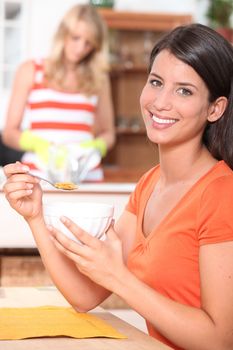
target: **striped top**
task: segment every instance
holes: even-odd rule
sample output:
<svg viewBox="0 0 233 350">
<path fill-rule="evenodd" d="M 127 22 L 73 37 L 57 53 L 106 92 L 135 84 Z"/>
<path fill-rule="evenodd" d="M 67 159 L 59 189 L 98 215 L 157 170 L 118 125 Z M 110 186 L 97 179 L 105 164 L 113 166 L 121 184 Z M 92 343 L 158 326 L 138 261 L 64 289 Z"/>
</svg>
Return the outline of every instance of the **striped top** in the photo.
<svg viewBox="0 0 233 350">
<path fill-rule="evenodd" d="M 72 93 L 52 88 L 46 86 L 44 79 L 44 69 L 42 60 L 34 61 L 35 69 L 34 83 L 28 97 L 27 114 L 29 125 L 29 129 L 41 137 L 55 144 L 61 144 L 76 143 L 88 140 L 93 139 L 93 127 L 95 120 L 95 113 L 98 100 L 97 95 L 87 96 L 81 93 Z M 28 164 L 32 168 L 45 172 L 45 167 L 35 153 L 30 152 L 26 152 L 23 157 L 22 161 Z M 99 181 L 103 180 L 103 172 L 99 165 L 89 173 L 86 179 L 88 181 Z"/>
</svg>

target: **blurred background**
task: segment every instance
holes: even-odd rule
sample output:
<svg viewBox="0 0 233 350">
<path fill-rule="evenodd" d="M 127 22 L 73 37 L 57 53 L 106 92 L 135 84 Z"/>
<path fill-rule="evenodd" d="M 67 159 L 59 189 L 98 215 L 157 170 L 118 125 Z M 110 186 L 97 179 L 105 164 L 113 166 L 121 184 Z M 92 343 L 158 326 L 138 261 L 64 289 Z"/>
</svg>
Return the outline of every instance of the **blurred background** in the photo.
<svg viewBox="0 0 233 350">
<path fill-rule="evenodd" d="M 147 75 L 147 64 L 150 51 L 156 40 L 167 31 L 178 25 L 193 22 L 203 23 L 217 28 L 225 25 L 232 27 L 232 6 L 226 15 L 227 4 L 232 2 L 228 0 L 165 0 L 161 1 L 147 0 L 115 0 L 112 9 L 99 7 L 108 26 L 110 51 L 109 60 L 112 67 L 110 71 L 115 114 L 115 121 L 117 137 L 116 145 L 104 160 L 106 169 L 115 169 L 127 175 L 129 168 L 140 174 L 158 161 L 154 148 L 145 140 L 146 136 L 139 109 L 139 96 Z M 73 5 L 79 3 L 87 3 L 87 1 L 68 0 L 64 1 L 50 0 L 0 0 L 0 94 L 1 98 L 0 109 L 0 134 L 4 125 L 5 115 L 14 75 L 16 69 L 20 63 L 27 59 L 46 57 L 49 50 L 52 37 L 58 23 L 65 12 Z M 19 155 L 1 145 L 0 165 L 13 160 Z M 226 23 L 223 18 L 217 19 L 217 15 L 230 17 L 230 22 Z M 104 3 L 108 5 L 108 1 L 96 0 L 92 2 L 98 4 Z M 233 35 L 228 39 L 233 41 Z"/>
<path fill-rule="evenodd" d="M 1 130 L 4 122 L 5 111 L 7 103 L 13 75 L 17 66 L 26 59 L 30 58 L 46 56 L 49 49 L 52 36 L 58 23 L 65 12 L 73 5 L 79 3 L 87 3 L 87 1 L 69 0 L 64 1 L 50 0 L 0 0 L 0 91 L 1 95 L 0 114 L 0 126 Z M 157 1 L 151 0 L 142 1 L 138 0 L 115 0 L 114 9 L 129 11 L 146 11 L 150 12 L 155 11 L 164 12 L 187 13 L 192 14 L 199 20 L 204 21 L 203 12 L 204 14 L 207 1 L 189 0 L 182 2 L 178 0 Z"/>
</svg>

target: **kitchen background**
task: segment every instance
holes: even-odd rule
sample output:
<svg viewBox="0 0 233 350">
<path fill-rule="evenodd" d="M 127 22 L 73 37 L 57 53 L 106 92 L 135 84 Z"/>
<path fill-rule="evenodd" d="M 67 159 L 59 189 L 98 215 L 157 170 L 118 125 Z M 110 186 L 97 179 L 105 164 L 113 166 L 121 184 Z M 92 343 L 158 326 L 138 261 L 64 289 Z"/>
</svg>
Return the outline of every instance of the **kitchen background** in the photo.
<svg viewBox="0 0 233 350">
<path fill-rule="evenodd" d="M 0 131 L 4 124 L 5 113 L 12 81 L 12 77 L 18 64 L 28 58 L 41 57 L 46 56 L 49 49 L 52 36 L 60 19 L 66 10 L 76 3 L 87 3 L 87 1 L 69 0 L 64 1 L 50 0 L 0 0 L 0 94 L 1 98 L 0 109 Z M 116 0 L 114 9 L 118 10 L 127 11 L 144 12 L 163 12 L 168 13 L 191 14 L 195 21 L 206 22 L 205 13 L 208 0 L 188 0 L 184 1 L 176 0 L 166 0 L 162 1 L 146 0 Z"/>
<path fill-rule="evenodd" d="M 206 14 L 209 0 L 187 0 L 183 2 L 179 0 L 166 0 L 162 1 L 146 0 L 115 0 L 114 10 L 124 11 L 139 14 L 159 14 L 172 15 L 164 29 L 161 19 L 161 25 L 155 26 L 158 18 L 151 22 L 149 30 L 145 27 L 148 18 L 144 18 L 144 27 L 140 27 L 138 20 L 134 18 L 129 18 L 130 28 L 126 30 L 123 28 L 111 29 L 110 40 L 110 59 L 112 64 L 117 63 L 117 67 L 111 71 L 112 89 L 115 112 L 115 121 L 117 128 L 117 141 L 115 147 L 104 160 L 105 165 L 121 170 L 122 175 L 124 169 L 132 169 L 136 175 L 132 180 L 136 181 L 140 175 L 154 163 L 158 161 L 156 153 L 147 140 L 143 123 L 141 118 L 139 104 L 139 96 L 147 75 L 147 62 L 149 54 L 155 40 L 164 32 L 171 29 L 176 25 L 193 21 L 203 23 L 207 23 Z M 0 94 L 1 98 L 0 109 L 0 134 L 3 127 L 13 78 L 16 69 L 21 62 L 27 59 L 41 57 L 46 57 L 50 47 L 51 40 L 60 19 L 67 10 L 76 3 L 85 3 L 89 1 L 75 0 L 58 1 L 54 0 L 0 0 Z M 136 151 L 138 158 L 133 157 Z M 26 117 L 23 124 L 27 123 Z M 184 17 L 178 20 L 178 16 Z M 125 171 L 126 177 L 129 172 Z M 120 14 L 117 20 L 121 19 Z"/>
</svg>

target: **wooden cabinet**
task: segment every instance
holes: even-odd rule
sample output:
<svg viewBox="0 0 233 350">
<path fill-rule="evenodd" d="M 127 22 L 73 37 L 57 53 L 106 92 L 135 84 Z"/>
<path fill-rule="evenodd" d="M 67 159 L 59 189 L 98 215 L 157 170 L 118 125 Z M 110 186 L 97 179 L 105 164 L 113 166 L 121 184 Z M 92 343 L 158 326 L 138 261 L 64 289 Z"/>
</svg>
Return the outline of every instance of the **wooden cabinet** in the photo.
<svg viewBox="0 0 233 350">
<path fill-rule="evenodd" d="M 0 249 L 0 287 L 23 287 L 28 286 L 41 287 L 45 287 L 53 285 L 53 283 L 43 264 L 38 252 L 39 251 L 35 248 L 31 249 Z M 124 309 L 129 307 L 121 298 L 114 294 L 113 294 L 105 300 L 100 306 L 106 309 Z"/>
<path fill-rule="evenodd" d="M 1 286 L 31 286 L 52 285 L 52 282 L 45 269 L 43 265 L 39 256 L 7 256 L 1 258 L 1 274 L 0 278 Z"/>
<path fill-rule="evenodd" d="M 117 141 L 115 146 L 109 153 L 104 161 L 106 166 L 110 165 L 120 169 L 129 168 L 145 171 L 158 162 L 158 156 L 156 146 L 152 145 L 146 136 L 144 125 L 141 115 L 139 101 L 141 91 L 147 79 L 147 69 L 151 50 L 155 43 L 163 34 L 179 25 L 191 23 L 192 19 L 191 15 L 185 15 L 152 13 L 140 13 L 116 11 L 109 9 L 100 9 L 99 11 L 107 24 L 109 32 L 110 60 L 111 66 L 110 74 L 115 116 L 115 121 L 117 137 Z"/>
</svg>

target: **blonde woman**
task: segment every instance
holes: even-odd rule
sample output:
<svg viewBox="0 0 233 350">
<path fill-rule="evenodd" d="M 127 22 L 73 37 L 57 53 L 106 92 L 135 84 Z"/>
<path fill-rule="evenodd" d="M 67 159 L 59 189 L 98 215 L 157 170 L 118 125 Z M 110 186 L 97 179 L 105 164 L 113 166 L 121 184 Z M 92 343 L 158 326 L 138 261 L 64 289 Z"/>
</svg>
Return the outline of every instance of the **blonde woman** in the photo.
<svg viewBox="0 0 233 350">
<path fill-rule="evenodd" d="M 93 6 L 85 5 L 77 5 L 67 12 L 61 22 L 54 37 L 51 52 L 48 58 L 27 61 L 20 66 L 17 72 L 9 105 L 5 127 L 3 133 L 3 140 L 6 145 L 16 149 L 25 151 L 22 161 L 33 169 L 43 172 L 47 171 L 48 164 L 51 152 L 51 145 L 54 145 L 55 154 L 62 164 L 70 149 L 75 150 L 77 144 L 86 149 L 97 149 L 102 158 L 114 143 L 115 139 L 114 133 L 113 112 L 109 80 L 107 72 L 106 37 L 106 28 L 101 18 Z M 86 181 L 100 181 L 104 178 L 101 166 L 95 166 L 86 176 Z M 29 128 L 25 130 L 20 130 L 26 108 L 28 108 Z"/>
</svg>

